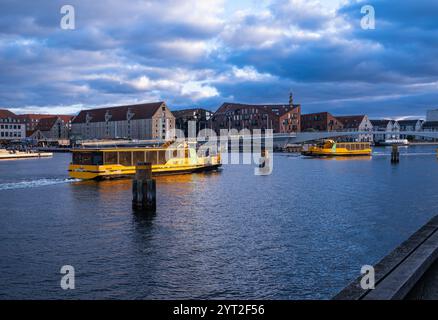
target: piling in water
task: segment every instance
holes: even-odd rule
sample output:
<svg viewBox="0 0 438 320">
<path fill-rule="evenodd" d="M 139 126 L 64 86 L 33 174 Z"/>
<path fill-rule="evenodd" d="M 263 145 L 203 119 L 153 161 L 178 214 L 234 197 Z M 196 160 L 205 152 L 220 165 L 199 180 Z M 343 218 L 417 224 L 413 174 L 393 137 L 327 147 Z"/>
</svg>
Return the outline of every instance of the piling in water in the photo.
<svg viewBox="0 0 438 320">
<path fill-rule="evenodd" d="M 156 183 L 154 179 L 152 179 L 152 163 L 138 163 L 136 167 L 136 173 L 133 182 L 133 196 L 132 205 L 134 210 L 140 212 L 147 212 L 154 213 L 156 210 Z"/>
<path fill-rule="evenodd" d="M 391 159 L 391 163 L 395 164 L 400 162 L 400 155 L 397 144 L 392 146 Z"/>
<path fill-rule="evenodd" d="M 268 149 L 267 151 L 264 147 L 261 151 L 261 156 L 259 160 L 259 163 L 258 168 L 255 168 L 255 175 L 268 175 L 272 172 L 272 168 L 271 165 L 272 161 L 269 154 Z"/>
</svg>

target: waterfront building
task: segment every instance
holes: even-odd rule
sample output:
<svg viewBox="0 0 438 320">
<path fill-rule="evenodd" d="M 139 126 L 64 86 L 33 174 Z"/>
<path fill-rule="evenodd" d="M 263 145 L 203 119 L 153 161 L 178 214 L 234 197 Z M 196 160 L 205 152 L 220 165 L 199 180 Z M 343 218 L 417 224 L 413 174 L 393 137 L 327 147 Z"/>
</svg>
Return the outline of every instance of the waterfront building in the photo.
<svg viewBox="0 0 438 320">
<path fill-rule="evenodd" d="M 301 128 L 301 106 L 297 104 L 297 107 L 292 109 L 289 111 L 280 116 L 280 133 L 293 133 L 300 132 Z"/>
<path fill-rule="evenodd" d="M 377 120 L 370 120 L 373 127 L 373 131 L 392 132 L 394 133 L 391 133 L 374 134 L 374 142 L 377 143 L 384 142 L 385 140 L 394 139 L 400 139 L 400 126 L 397 121 L 392 120 L 388 119 L 381 119 Z"/>
<path fill-rule="evenodd" d="M 416 131 L 421 131 L 423 126 L 424 120 L 417 119 L 414 119 L 410 120 L 399 120 L 398 123 L 400 127 L 400 133 L 401 131 L 400 137 L 401 139 L 416 140 L 421 140 L 421 138 L 422 137 L 403 134 L 404 131 L 413 131 L 418 132 Z"/>
<path fill-rule="evenodd" d="M 26 125 L 26 128 L 27 136 L 29 136 L 36 130 L 38 125 L 41 120 L 49 118 L 58 117 L 56 116 L 65 117 L 69 117 L 68 115 L 64 115 L 46 114 L 22 114 L 17 116 L 20 120 L 20 121 Z"/>
<path fill-rule="evenodd" d="M 71 128 L 71 123 L 74 117 L 70 116 L 61 115 L 59 116 L 54 116 L 40 119 L 34 131 L 30 134 L 30 138 L 38 141 L 49 142 L 56 142 L 58 143 L 69 139 L 70 132 Z"/>
<path fill-rule="evenodd" d="M 176 128 L 182 130 L 187 138 L 188 137 L 189 121 L 193 121 L 196 122 L 196 137 L 200 131 L 211 127 L 211 122 L 210 122 L 213 112 L 205 109 L 199 108 L 194 108 L 190 109 L 177 110 L 172 112 L 175 117 L 175 124 Z"/>
<path fill-rule="evenodd" d="M 373 126 L 367 115 L 354 115 L 350 116 L 335 116 L 343 125 L 343 131 L 355 132 L 372 131 Z M 354 142 L 373 142 L 373 136 L 370 132 L 370 134 L 362 134 L 358 136 L 341 138 L 341 140 L 345 141 Z"/>
<path fill-rule="evenodd" d="M 25 139 L 26 135 L 25 124 L 21 123 L 19 118 L 13 112 L 4 109 L 0 109 L 0 142 L 4 142 L 11 141 L 20 140 Z"/>
<path fill-rule="evenodd" d="M 301 115 L 301 131 L 341 131 L 344 127 L 342 122 L 328 112 L 319 112 L 321 113 L 316 113 Z"/>
<path fill-rule="evenodd" d="M 272 129 L 274 133 L 279 133 L 286 130 L 300 132 L 300 122 L 296 120 L 300 118 L 301 110 L 301 105 L 293 103 L 293 99 L 291 94 L 288 104 L 257 104 L 225 103 L 215 112 L 212 118 L 212 127 L 218 134 L 223 129 L 236 129 L 239 131 L 243 129 L 248 129 L 251 131 L 255 129 L 259 129 L 263 131 L 268 129 Z"/>
<path fill-rule="evenodd" d="M 428 110 L 426 114 L 426 121 L 429 122 L 433 122 L 438 121 L 438 109 L 434 109 L 436 110 Z"/>
<path fill-rule="evenodd" d="M 175 128 L 175 117 L 164 102 L 155 102 L 142 104 L 112 107 L 108 107 L 81 111 L 73 120 L 71 130 L 73 138 L 85 140 L 92 139 L 170 139 L 170 130 Z"/>
<path fill-rule="evenodd" d="M 422 130 L 425 132 L 438 132 L 438 121 L 427 121 L 423 123 Z M 423 138 L 427 141 L 437 141 L 437 139 L 431 138 Z"/>
</svg>

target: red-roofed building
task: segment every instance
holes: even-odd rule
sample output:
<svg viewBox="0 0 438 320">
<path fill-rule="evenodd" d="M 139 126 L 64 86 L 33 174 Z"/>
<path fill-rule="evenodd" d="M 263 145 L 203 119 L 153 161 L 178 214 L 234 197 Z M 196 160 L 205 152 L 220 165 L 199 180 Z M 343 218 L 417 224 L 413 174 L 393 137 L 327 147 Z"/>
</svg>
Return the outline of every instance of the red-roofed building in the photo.
<svg viewBox="0 0 438 320">
<path fill-rule="evenodd" d="M 0 109 L 0 118 L 17 117 L 15 116 L 17 115 L 12 112 L 6 109 Z"/>
<path fill-rule="evenodd" d="M 367 115 L 355 115 L 351 116 L 335 116 L 343 125 L 343 131 L 358 132 L 372 131 L 373 126 L 369 119 Z M 348 137 L 341 138 L 344 140 L 355 142 L 373 142 L 373 134 L 362 134 L 358 136 Z"/>
<path fill-rule="evenodd" d="M 65 120 L 70 119 L 69 121 L 71 121 L 72 116 L 64 115 L 44 114 L 22 114 L 17 116 L 21 121 L 22 123 L 26 124 L 26 131 L 31 132 L 35 131 L 40 121 L 43 119 L 51 118 L 56 117 L 60 117 Z"/>
<path fill-rule="evenodd" d="M 341 131 L 344 127 L 342 122 L 328 112 L 322 112 L 318 113 L 307 114 L 301 115 L 301 131 L 325 131 L 323 132 L 332 131 Z"/>
<path fill-rule="evenodd" d="M 59 116 L 54 116 L 41 118 L 38 123 L 34 130 L 30 136 L 32 138 L 39 141 L 42 140 L 50 141 L 61 140 L 68 140 L 71 126 L 71 122 L 74 117 L 72 116 L 61 115 Z"/>
<path fill-rule="evenodd" d="M 170 130 L 175 129 L 175 117 L 164 102 L 157 102 L 142 104 L 84 110 L 77 115 L 72 122 L 72 136 L 77 139 L 114 139 L 118 138 L 131 139 L 170 139 Z"/>
<path fill-rule="evenodd" d="M 300 132 L 300 120 L 301 106 L 298 104 L 293 104 L 293 99 L 291 94 L 289 104 L 257 104 L 225 103 L 213 114 L 212 123 L 213 128 L 219 135 L 221 130 L 228 130 L 235 129 L 239 131 L 243 129 L 247 129 L 251 131 L 255 129 L 265 130 L 272 129 L 273 133 L 288 132 Z"/>
</svg>

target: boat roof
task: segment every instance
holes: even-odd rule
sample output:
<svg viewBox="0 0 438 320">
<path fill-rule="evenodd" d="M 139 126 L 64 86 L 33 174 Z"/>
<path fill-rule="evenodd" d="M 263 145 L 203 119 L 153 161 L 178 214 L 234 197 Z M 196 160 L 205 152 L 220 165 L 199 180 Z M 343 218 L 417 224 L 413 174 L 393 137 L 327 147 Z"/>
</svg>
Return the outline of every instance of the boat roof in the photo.
<svg viewBox="0 0 438 320">
<path fill-rule="evenodd" d="M 132 147 L 114 147 L 92 148 L 76 148 L 72 149 L 72 152 L 121 152 L 142 151 L 158 151 L 163 150 L 161 151 L 172 150 L 182 150 L 182 148 L 176 146 L 172 147 L 168 146 L 139 146 L 135 147 L 131 146 Z M 189 147 L 192 148 L 193 150 L 193 147 Z"/>
</svg>

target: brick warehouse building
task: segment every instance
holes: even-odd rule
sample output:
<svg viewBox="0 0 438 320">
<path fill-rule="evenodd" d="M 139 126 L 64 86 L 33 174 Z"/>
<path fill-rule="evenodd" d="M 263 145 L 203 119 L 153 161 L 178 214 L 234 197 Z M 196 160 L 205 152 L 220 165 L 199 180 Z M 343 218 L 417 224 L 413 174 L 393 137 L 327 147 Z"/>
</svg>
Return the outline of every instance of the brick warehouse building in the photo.
<svg viewBox="0 0 438 320">
<path fill-rule="evenodd" d="M 148 103 L 115 107 L 110 107 L 86 110 L 81 111 L 72 122 L 72 138 L 79 139 L 115 139 L 119 138 L 128 139 L 169 139 L 170 130 L 175 128 L 175 118 L 167 106 L 165 102 L 157 102 L 153 103 Z"/>
<path fill-rule="evenodd" d="M 320 113 L 316 113 L 301 115 L 301 131 L 338 131 L 343 130 L 344 126 L 342 122 L 328 112 L 322 112 Z"/>
<path fill-rule="evenodd" d="M 293 104 L 292 95 L 289 104 L 272 104 L 260 105 L 233 103 L 224 103 L 214 114 L 212 118 L 212 127 L 218 134 L 223 129 L 236 129 L 238 130 L 247 129 L 251 130 L 258 129 L 264 130 L 272 128 L 274 133 L 287 132 L 300 132 L 300 122 L 301 106 L 297 104 Z"/>
<path fill-rule="evenodd" d="M 176 128 L 182 130 L 187 138 L 188 137 L 189 121 L 193 121 L 196 122 L 196 136 L 202 129 L 210 128 L 211 124 L 210 120 L 214 112 L 205 109 L 199 108 L 193 108 L 189 109 L 177 110 L 172 112 L 175 117 Z"/>
</svg>

